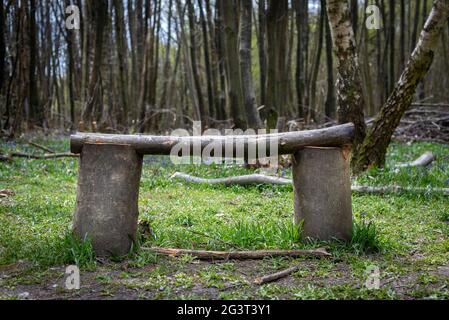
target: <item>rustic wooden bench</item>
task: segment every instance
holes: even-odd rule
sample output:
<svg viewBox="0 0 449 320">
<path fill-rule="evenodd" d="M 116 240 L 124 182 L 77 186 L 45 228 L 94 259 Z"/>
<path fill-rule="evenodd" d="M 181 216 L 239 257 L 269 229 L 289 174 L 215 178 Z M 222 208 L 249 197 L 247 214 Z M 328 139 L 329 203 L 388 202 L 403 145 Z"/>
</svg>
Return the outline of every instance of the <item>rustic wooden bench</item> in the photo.
<svg viewBox="0 0 449 320">
<path fill-rule="evenodd" d="M 122 255 L 127 253 L 136 237 L 138 214 L 138 198 L 143 156 L 147 154 L 169 155 L 173 147 L 180 144 L 203 149 L 212 143 L 233 148 L 240 144 L 247 150 L 253 147 L 269 148 L 272 141 L 276 141 L 278 154 L 293 154 L 294 220 L 297 224 L 302 223 L 302 237 L 324 240 L 341 239 L 349 239 L 352 232 L 351 187 L 349 165 L 350 147 L 354 134 L 354 127 L 351 123 L 324 129 L 261 135 L 209 136 L 185 136 L 179 137 L 165 136 L 96 134 L 92 133 L 77 133 L 71 136 L 71 151 L 80 155 L 76 208 L 73 221 L 73 230 L 75 235 L 82 240 L 88 237 L 92 242 L 96 255 Z"/>
</svg>

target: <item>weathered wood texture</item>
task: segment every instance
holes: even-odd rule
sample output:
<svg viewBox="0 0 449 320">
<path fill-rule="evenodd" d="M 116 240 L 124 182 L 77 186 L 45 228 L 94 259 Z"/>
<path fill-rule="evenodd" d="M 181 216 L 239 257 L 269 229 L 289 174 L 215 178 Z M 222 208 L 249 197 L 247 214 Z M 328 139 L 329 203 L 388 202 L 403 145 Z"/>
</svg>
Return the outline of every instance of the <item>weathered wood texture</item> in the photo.
<svg viewBox="0 0 449 320">
<path fill-rule="evenodd" d="M 325 249 L 321 248 L 313 250 L 268 250 L 246 251 L 217 251 L 195 250 L 171 248 L 165 248 L 155 247 L 147 248 L 143 247 L 142 249 L 151 251 L 160 254 L 172 256 L 177 256 L 190 255 L 203 260 L 239 260 L 262 259 L 269 257 L 293 257 L 291 258 L 300 257 L 327 257 L 331 256 Z"/>
<path fill-rule="evenodd" d="M 341 148 L 316 148 L 308 147 L 295 153 L 293 164 L 294 202 L 295 212 L 295 223 L 303 223 L 303 229 L 301 235 L 304 239 L 309 238 L 318 239 L 326 241 L 336 239 L 351 240 L 352 229 L 351 185 L 349 167 L 349 151 Z"/>
<path fill-rule="evenodd" d="M 85 144 L 80 159 L 76 211 L 74 215 L 73 226 L 73 232 L 79 239 L 84 240 L 90 238 L 97 255 L 123 255 L 128 252 L 136 236 L 138 213 L 138 195 L 142 164 L 142 155 L 137 154 L 131 146 L 123 145 L 109 145 Z"/>
<path fill-rule="evenodd" d="M 334 146 L 339 146 L 351 144 L 354 134 L 354 124 L 345 124 L 328 128 L 315 130 L 290 132 L 263 135 L 195 136 L 161 136 L 139 135 L 93 134 L 95 133 L 78 133 L 71 136 L 71 151 L 74 153 L 80 153 L 84 144 L 88 143 L 95 144 L 125 144 L 134 148 L 137 153 L 144 154 L 170 154 L 172 148 L 180 143 L 184 143 L 192 147 L 197 144 L 200 144 L 202 150 L 212 143 L 217 143 L 221 145 L 224 150 L 226 144 L 232 143 L 234 150 L 238 145 L 242 144 L 247 151 L 249 147 L 256 145 L 265 145 L 269 151 L 270 146 L 270 142 L 278 140 L 278 150 L 279 154 L 291 154 L 295 152 L 300 148 L 307 146 L 327 147 Z"/>
</svg>

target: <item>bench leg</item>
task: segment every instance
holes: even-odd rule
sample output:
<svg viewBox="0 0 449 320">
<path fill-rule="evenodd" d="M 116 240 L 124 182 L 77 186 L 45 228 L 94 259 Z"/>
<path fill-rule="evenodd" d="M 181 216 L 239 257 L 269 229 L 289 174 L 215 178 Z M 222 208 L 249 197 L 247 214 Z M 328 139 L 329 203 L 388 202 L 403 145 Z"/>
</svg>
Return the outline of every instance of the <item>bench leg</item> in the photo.
<svg viewBox="0 0 449 320">
<path fill-rule="evenodd" d="M 142 165 L 142 155 L 137 154 L 132 147 L 125 145 L 91 144 L 84 144 L 80 158 L 76 209 L 73 222 L 73 232 L 79 239 L 84 240 L 87 236 L 91 239 L 95 253 L 100 256 L 111 255 L 123 255 L 128 252 L 136 236 L 138 213 L 138 196 Z"/>
<path fill-rule="evenodd" d="M 352 228 L 351 187 L 349 165 L 349 151 L 339 148 L 320 148 L 308 147 L 299 151 L 294 155 L 293 168 L 295 223 L 303 223 L 302 236 L 303 240 L 309 238 L 327 241 L 334 239 L 348 240 L 351 238 Z"/>
</svg>

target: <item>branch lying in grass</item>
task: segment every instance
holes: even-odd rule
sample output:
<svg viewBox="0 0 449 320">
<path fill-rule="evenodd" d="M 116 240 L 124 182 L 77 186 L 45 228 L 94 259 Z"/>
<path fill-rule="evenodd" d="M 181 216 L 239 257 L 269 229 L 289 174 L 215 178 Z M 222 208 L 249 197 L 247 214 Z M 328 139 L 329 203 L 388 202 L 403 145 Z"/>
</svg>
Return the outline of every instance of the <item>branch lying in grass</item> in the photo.
<svg viewBox="0 0 449 320">
<path fill-rule="evenodd" d="M 285 185 L 292 184 L 292 180 L 284 178 L 274 177 L 257 174 L 230 177 L 214 179 L 208 179 L 192 176 L 184 173 L 176 172 L 170 177 L 183 180 L 191 183 L 210 184 L 210 185 L 221 184 L 226 186 L 235 185 L 267 184 L 280 185 Z M 377 187 L 371 186 L 363 186 L 353 185 L 351 188 L 353 192 L 374 194 L 397 193 L 405 192 L 414 193 L 438 193 L 449 194 L 449 188 L 426 188 L 412 187 L 390 186 L 381 186 Z"/>
<path fill-rule="evenodd" d="M 439 193 L 449 195 L 449 188 L 434 188 L 412 187 L 390 186 L 381 186 L 377 187 L 369 186 L 362 186 L 354 185 L 351 187 L 353 192 L 373 194 L 399 193 L 407 192 L 420 194 L 423 193 Z"/>
<path fill-rule="evenodd" d="M 28 140 L 28 144 L 44 151 L 52 154 L 55 154 L 55 151 L 45 146 L 29 141 Z"/>
<path fill-rule="evenodd" d="M 143 247 L 141 249 L 155 252 L 161 254 L 172 256 L 192 255 L 202 260 L 226 260 L 230 259 L 237 260 L 243 260 L 262 259 L 268 257 L 319 257 L 327 257 L 332 256 L 323 248 L 312 250 L 269 250 L 247 251 L 229 251 L 231 252 L 219 251 L 191 250 L 187 249 L 162 248 L 158 247 Z"/>
<path fill-rule="evenodd" d="M 434 154 L 430 151 L 425 152 L 425 153 L 415 160 L 411 162 L 397 164 L 395 167 L 399 168 L 410 167 L 423 167 L 427 166 L 432 163 L 435 159 L 435 158 Z"/>
<path fill-rule="evenodd" d="M 255 284 L 261 285 L 278 280 L 287 276 L 298 270 L 300 268 L 300 264 L 295 266 L 291 267 L 281 271 L 268 275 L 256 278 L 254 281 Z"/>
<path fill-rule="evenodd" d="M 0 153 L 0 161 L 10 161 L 14 159 L 12 158 L 18 158 L 37 159 L 52 159 L 70 157 L 76 157 L 80 156 L 78 154 L 68 153 L 61 153 L 39 154 L 31 154 L 19 152 L 12 152 L 6 155 L 1 155 Z"/>
<path fill-rule="evenodd" d="M 227 186 L 232 185 L 241 185 L 264 184 L 287 185 L 293 183 L 290 179 L 268 176 L 259 174 L 255 174 L 239 176 L 222 178 L 210 179 L 201 178 L 192 176 L 184 173 L 176 172 L 170 177 L 184 180 L 188 182 L 196 183 L 211 184 L 222 184 Z"/>
</svg>

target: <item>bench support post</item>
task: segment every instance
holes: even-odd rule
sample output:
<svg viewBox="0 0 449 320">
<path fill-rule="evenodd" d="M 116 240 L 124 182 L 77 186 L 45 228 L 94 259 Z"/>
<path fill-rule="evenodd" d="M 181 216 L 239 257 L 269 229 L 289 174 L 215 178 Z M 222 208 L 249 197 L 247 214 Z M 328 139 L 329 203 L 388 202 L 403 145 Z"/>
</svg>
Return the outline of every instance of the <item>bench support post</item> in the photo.
<svg viewBox="0 0 449 320">
<path fill-rule="evenodd" d="M 127 253 L 136 237 L 138 213 L 138 196 L 142 165 L 142 155 L 137 154 L 133 148 L 127 145 L 97 144 L 84 144 L 80 158 L 76 209 L 73 222 L 73 232 L 81 241 L 89 237 L 92 242 L 95 253 L 100 256 L 115 255 L 119 256 Z"/>
<path fill-rule="evenodd" d="M 335 239 L 350 240 L 352 231 L 351 184 L 349 166 L 349 150 L 338 148 L 325 148 L 307 147 L 295 153 L 293 164 L 294 203 L 295 209 L 295 224 L 303 223 L 302 236 L 303 240 L 309 238 L 327 241 Z"/>
</svg>

